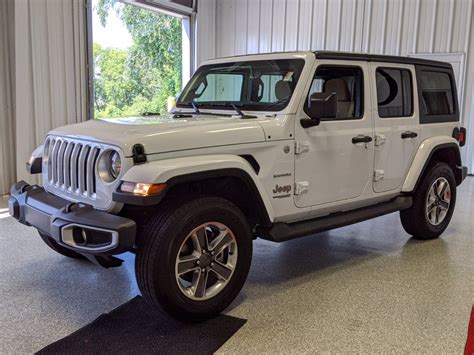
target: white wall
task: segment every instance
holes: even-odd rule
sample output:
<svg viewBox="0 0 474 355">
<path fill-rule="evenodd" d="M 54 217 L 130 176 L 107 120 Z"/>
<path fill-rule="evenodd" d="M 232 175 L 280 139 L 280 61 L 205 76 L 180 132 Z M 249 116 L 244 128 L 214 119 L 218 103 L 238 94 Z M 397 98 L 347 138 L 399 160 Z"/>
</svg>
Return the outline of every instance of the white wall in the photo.
<svg viewBox="0 0 474 355">
<path fill-rule="evenodd" d="M 14 106 L 15 102 L 13 93 L 14 91 L 14 73 L 15 69 L 14 50 L 14 0 L 9 0 L 5 1 L 0 1 L 0 195 L 8 192 L 10 187 L 10 183 L 15 179 L 15 147 L 13 142 L 14 132 Z"/>
<path fill-rule="evenodd" d="M 16 96 L 16 133 L 15 137 L 16 155 L 16 178 L 35 181 L 25 170 L 25 164 L 31 152 L 44 141 L 45 134 L 50 130 L 61 125 L 79 122 L 87 119 L 87 96 L 86 37 L 86 10 L 83 0 L 15 0 L 15 47 L 16 69 L 15 74 Z"/>
<path fill-rule="evenodd" d="M 462 123 L 468 130 L 468 144 L 463 150 L 464 159 L 470 168 L 470 172 L 474 172 L 474 49 L 473 0 L 277 0 L 198 0 L 197 57 L 198 63 L 206 59 L 239 54 L 297 50 L 316 50 L 321 49 L 403 55 L 422 53 L 465 53 L 464 87 L 462 109 Z"/>
</svg>

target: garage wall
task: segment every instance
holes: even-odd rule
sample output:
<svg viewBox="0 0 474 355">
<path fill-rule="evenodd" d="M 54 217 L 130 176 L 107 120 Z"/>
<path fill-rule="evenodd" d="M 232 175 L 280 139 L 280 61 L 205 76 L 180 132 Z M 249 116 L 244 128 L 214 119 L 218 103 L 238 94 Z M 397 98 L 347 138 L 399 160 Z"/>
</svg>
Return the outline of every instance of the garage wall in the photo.
<svg viewBox="0 0 474 355">
<path fill-rule="evenodd" d="M 463 125 L 468 129 L 468 145 L 463 148 L 464 161 L 469 165 L 470 172 L 474 172 L 474 47 L 473 0 L 402 0 L 396 1 L 380 0 L 201 0 L 198 2 L 197 57 L 198 63 L 207 59 L 238 54 L 259 53 L 281 51 L 318 49 L 365 52 L 400 55 L 435 53 L 459 53 L 464 67 L 462 77 L 464 85 L 462 108 Z"/>
<path fill-rule="evenodd" d="M 86 11 L 84 0 L 15 0 L 15 46 L 16 68 L 15 74 L 16 96 L 16 133 L 15 137 L 16 155 L 16 169 L 17 179 L 35 180 L 26 173 L 24 165 L 32 151 L 44 141 L 45 134 L 51 129 L 63 125 L 82 121 L 87 118 L 87 109 L 86 34 Z"/>
<path fill-rule="evenodd" d="M 9 191 L 10 183 L 15 177 L 15 148 L 13 143 L 14 131 L 14 83 L 15 62 L 14 57 L 14 0 L 8 0 L 6 1 L 0 1 L 0 195 Z"/>
</svg>

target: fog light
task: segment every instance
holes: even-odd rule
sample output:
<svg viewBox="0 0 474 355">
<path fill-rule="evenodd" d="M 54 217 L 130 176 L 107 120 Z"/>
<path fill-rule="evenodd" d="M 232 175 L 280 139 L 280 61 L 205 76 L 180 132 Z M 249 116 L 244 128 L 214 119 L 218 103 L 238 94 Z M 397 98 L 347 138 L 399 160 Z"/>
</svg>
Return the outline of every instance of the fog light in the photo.
<svg viewBox="0 0 474 355">
<path fill-rule="evenodd" d="M 119 236 L 117 231 L 98 228 L 73 224 L 62 227 L 61 232 L 61 242 L 75 249 L 82 250 L 92 253 L 99 253 L 105 251 L 112 250 L 118 246 L 119 242 Z"/>
<path fill-rule="evenodd" d="M 81 228 L 73 228 L 72 233 L 73 240 L 76 245 L 83 245 L 87 244 L 87 234 L 85 230 Z"/>
</svg>

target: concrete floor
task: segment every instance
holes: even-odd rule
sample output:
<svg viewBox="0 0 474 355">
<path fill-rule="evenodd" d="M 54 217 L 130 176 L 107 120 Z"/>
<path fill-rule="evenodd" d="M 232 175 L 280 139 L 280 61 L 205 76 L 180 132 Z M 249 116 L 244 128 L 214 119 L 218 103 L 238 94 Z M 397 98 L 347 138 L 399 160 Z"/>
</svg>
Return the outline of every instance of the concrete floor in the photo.
<svg viewBox="0 0 474 355">
<path fill-rule="evenodd" d="M 451 225 L 440 239 L 426 242 L 412 241 L 400 226 L 398 213 L 315 236 L 280 244 L 261 241 L 255 243 L 252 269 L 245 287 L 226 313 L 248 319 L 247 324 L 219 350 L 223 353 L 380 352 L 395 352 L 462 353 L 465 344 L 468 321 L 474 297 L 474 178 L 469 177 L 458 191 L 458 203 Z M 3 200 L 0 204 L 0 353 L 31 353 L 67 335 L 95 319 L 101 313 L 110 311 L 139 293 L 134 278 L 133 255 L 125 255 L 125 263 L 121 268 L 106 270 L 88 263 L 67 259 L 49 250 L 32 229 L 21 225 L 9 218 Z"/>
</svg>

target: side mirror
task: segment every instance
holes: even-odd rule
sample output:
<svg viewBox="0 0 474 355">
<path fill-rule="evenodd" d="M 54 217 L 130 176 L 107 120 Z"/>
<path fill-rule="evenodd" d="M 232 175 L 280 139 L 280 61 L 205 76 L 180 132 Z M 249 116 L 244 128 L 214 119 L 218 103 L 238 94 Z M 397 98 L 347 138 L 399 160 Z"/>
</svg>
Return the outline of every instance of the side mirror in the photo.
<svg viewBox="0 0 474 355">
<path fill-rule="evenodd" d="M 309 105 L 309 113 L 310 119 L 301 119 L 300 122 L 303 128 L 306 128 L 319 125 L 321 119 L 326 118 L 336 118 L 337 114 L 337 97 L 335 93 L 314 93 L 310 96 Z"/>
</svg>

